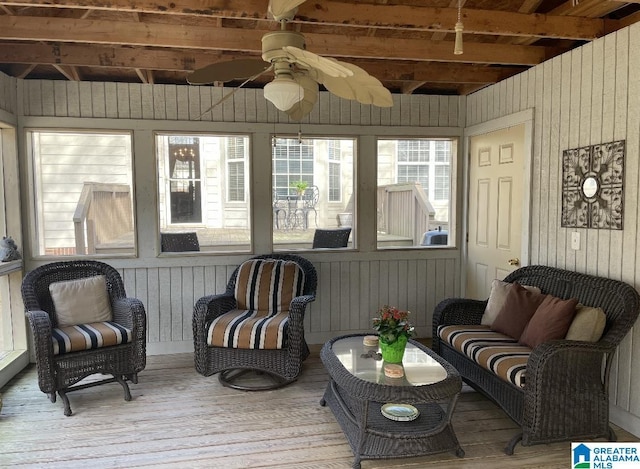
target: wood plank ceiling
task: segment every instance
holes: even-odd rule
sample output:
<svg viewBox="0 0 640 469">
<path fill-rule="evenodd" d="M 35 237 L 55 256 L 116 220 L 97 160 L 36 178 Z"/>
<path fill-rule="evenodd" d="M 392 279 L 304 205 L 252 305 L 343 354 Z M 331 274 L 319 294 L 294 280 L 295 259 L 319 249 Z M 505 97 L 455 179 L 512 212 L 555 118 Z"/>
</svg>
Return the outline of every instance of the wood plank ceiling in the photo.
<svg viewBox="0 0 640 469">
<path fill-rule="evenodd" d="M 515 74 L 559 54 L 640 20 L 640 1 L 574 0 L 461 0 L 464 29 L 464 54 L 454 56 L 454 28 L 458 13 L 458 0 L 310 0 L 299 7 L 296 17 L 286 27 L 304 33 L 308 50 L 359 65 L 377 78 L 394 93 L 466 94 Z M 267 13 L 268 0 L 176 0 L 166 3 L 153 0 L 0 0 L 0 71 L 18 78 L 185 84 L 189 71 L 217 62 L 243 57 L 259 58 L 262 34 L 280 27 Z M 246 86 L 262 86 L 272 78 L 266 75 Z M 237 86 L 240 82 L 230 82 L 224 86 Z"/>
</svg>

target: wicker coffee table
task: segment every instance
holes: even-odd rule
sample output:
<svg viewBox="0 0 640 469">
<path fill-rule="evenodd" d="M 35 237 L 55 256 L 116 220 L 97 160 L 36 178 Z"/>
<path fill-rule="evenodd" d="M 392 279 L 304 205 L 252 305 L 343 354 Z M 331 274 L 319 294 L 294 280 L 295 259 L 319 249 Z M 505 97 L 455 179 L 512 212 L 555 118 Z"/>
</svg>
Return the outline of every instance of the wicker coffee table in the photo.
<svg viewBox="0 0 640 469">
<path fill-rule="evenodd" d="M 461 387 L 461 379 L 458 373 L 452 366 L 429 349 L 416 341 L 410 340 L 405 351 L 403 362 L 405 376 L 401 378 L 386 378 L 383 369 L 384 362 L 377 356 L 378 348 L 363 345 L 363 335 L 350 335 L 335 338 L 326 343 L 321 351 L 321 358 L 331 378 L 320 404 L 329 405 L 348 440 L 355 456 L 353 468 L 360 468 L 361 460 L 422 456 L 451 450 L 459 457 L 465 456 L 451 425 L 451 418 Z M 394 421 L 382 415 L 381 408 L 385 403 L 410 404 L 419 410 L 419 416 L 412 421 Z"/>
</svg>

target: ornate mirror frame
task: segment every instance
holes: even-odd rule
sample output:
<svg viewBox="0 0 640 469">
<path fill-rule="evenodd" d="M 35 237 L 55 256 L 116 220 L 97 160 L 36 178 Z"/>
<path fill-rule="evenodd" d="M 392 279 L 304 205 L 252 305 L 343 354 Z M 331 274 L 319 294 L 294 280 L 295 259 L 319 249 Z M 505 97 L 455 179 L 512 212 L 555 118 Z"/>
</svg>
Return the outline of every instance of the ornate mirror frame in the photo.
<svg viewBox="0 0 640 469">
<path fill-rule="evenodd" d="M 566 150 L 563 151 L 562 193 L 562 212 L 561 227 L 568 227 L 623 230 L 623 195 L 625 140 L 611 142 Z"/>
</svg>

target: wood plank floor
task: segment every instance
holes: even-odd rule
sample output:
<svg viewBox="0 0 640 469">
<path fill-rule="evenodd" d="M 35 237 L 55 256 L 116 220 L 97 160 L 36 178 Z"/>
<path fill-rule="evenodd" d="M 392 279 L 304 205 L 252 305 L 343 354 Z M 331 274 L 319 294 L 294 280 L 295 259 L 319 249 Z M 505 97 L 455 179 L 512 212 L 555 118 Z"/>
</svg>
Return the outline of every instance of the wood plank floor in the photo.
<svg viewBox="0 0 640 469">
<path fill-rule="evenodd" d="M 60 400 L 53 405 L 37 387 L 35 369 L 32 365 L 2 389 L 3 407 L 0 413 L 0 467 L 93 468 L 171 467 L 182 468 L 350 468 L 353 461 L 351 450 L 330 409 L 319 405 L 328 377 L 318 357 L 318 351 L 314 349 L 298 382 L 279 390 L 249 393 L 221 387 L 216 377 L 204 378 L 194 371 L 192 354 L 167 355 L 149 357 L 147 369 L 139 375 L 139 384 L 131 386 L 133 401 L 123 401 L 121 387 L 114 383 L 69 394 L 74 416 L 64 417 Z M 462 460 L 448 453 L 419 458 L 363 461 L 362 469 L 383 468 L 492 468 L 565 468 L 570 466 L 570 442 L 518 448 L 511 458 L 502 452 L 505 445 L 517 428 L 497 406 L 473 391 L 466 390 L 459 399 L 454 416 L 454 427 L 466 455 Z M 632 435 L 616 428 L 620 441 L 640 441 Z"/>
</svg>

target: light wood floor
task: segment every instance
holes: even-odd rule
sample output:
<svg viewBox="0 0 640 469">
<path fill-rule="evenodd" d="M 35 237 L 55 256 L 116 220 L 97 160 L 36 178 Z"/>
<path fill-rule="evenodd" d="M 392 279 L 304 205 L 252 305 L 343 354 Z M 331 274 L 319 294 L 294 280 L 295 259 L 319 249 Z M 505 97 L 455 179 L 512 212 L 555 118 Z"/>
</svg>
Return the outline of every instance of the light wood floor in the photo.
<svg viewBox="0 0 640 469">
<path fill-rule="evenodd" d="M 0 415 L 0 467 L 92 468 L 170 467 L 241 468 L 350 468 L 353 461 L 352 453 L 341 430 L 328 407 L 320 407 L 319 402 L 327 382 L 327 375 L 314 349 L 298 382 L 279 390 L 249 393 L 221 387 L 216 377 L 205 378 L 195 373 L 191 353 L 149 357 L 147 369 L 139 375 L 139 384 L 131 385 L 133 400 L 125 403 L 119 384 L 110 384 L 69 394 L 74 416 L 64 417 L 60 400 L 53 405 L 37 388 L 35 369 L 31 366 L 1 390 L 4 402 Z M 502 451 L 506 443 L 516 431 L 516 427 L 494 404 L 475 392 L 465 391 L 459 400 L 454 416 L 454 426 L 466 456 L 462 459 L 446 453 L 421 458 L 363 461 L 362 468 L 519 468 L 565 468 L 570 466 L 570 442 L 526 447 L 518 446 L 513 457 L 506 456 Z M 620 441 L 640 441 L 632 435 L 616 428 Z"/>
</svg>

